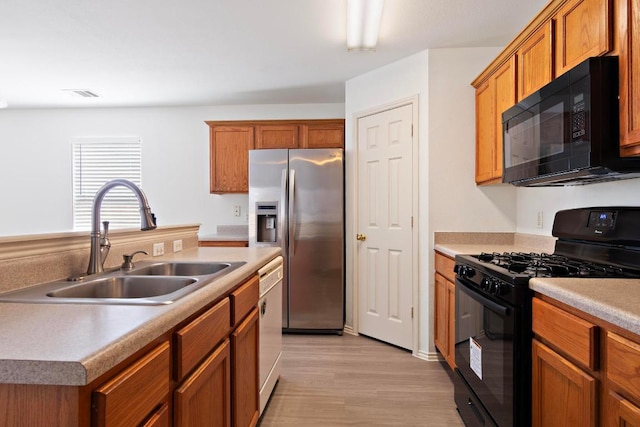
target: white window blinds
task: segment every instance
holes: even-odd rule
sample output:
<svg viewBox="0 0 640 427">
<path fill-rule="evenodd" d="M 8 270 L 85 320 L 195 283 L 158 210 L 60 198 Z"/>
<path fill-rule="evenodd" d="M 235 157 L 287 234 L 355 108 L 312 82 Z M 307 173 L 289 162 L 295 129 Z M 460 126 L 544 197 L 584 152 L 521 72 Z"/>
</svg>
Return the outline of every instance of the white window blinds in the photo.
<svg viewBox="0 0 640 427">
<path fill-rule="evenodd" d="M 80 138 L 72 140 L 73 166 L 73 218 L 74 230 L 91 230 L 92 205 L 95 194 L 105 183 L 113 179 L 122 178 L 129 180 L 141 187 L 141 139 L 136 137 L 123 137 L 119 138 Z M 140 226 L 139 204 L 131 191 L 125 187 L 118 186 L 109 191 L 103 201 L 101 211 L 101 221 L 110 221 L 109 228 L 136 228 Z"/>
</svg>

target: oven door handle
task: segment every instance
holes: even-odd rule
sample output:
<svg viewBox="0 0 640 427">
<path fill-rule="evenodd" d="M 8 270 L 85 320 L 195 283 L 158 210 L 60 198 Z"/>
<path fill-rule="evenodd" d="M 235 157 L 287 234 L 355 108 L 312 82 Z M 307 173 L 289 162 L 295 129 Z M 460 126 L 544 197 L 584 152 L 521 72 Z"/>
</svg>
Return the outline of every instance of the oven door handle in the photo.
<svg viewBox="0 0 640 427">
<path fill-rule="evenodd" d="M 484 306 L 495 312 L 501 316 L 505 317 L 509 314 L 510 308 L 499 304 L 487 298 L 480 294 L 475 290 L 471 287 L 460 280 L 456 279 L 455 283 L 456 287 L 460 286 L 460 290 L 467 294 L 470 297 L 474 299 Z"/>
</svg>

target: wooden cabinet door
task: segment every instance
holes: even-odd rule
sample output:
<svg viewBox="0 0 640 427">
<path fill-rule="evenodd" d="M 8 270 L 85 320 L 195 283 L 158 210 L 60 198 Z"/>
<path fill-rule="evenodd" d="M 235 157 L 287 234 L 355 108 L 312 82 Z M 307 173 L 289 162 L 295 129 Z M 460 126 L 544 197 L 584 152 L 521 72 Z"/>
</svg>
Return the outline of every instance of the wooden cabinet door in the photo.
<svg viewBox="0 0 640 427">
<path fill-rule="evenodd" d="M 559 76 L 584 60 L 590 57 L 603 55 L 611 49 L 612 43 L 610 27 L 612 16 L 611 0 L 569 0 L 560 8 L 555 17 L 556 25 L 555 43 L 556 49 L 556 76 Z"/>
<path fill-rule="evenodd" d="M 232 422 L 235 427 L 256 426 L 259 418 L 259 346 L 258 310 L 255 306 L 251 312 L 232 334 L 231 338 L 232 348 Z"/>
<path fill-rule="evenodd" d="M 93 425 L 114 427 L 119 426 L 139 425 L 143 420 L 147 419 L 162 402 L 166 402 L 170 393 L 169 377 L 170 373 L 170 347 L 168 342 L 164 342 L 105 384 L 93 391 L 92 395 Z"/>
<path fill-rule="evenodd" d="M 256 136 L 255 149 L 275 149 L 298 148 L 299 130 L 297 125 L 260 125 L 256 127 Z"/>
<path fill-rule="evenodd" d="M 434 307 L 434 343 L 445 359 L 447 358 L 448 352 L 447 333 L 448 325 L 447 314 L 448 310 L 447 297 L 447 280 L 438 273 L 435 274 Z"/>
<path fill-rule="evenodd" d="M 231 390 L 230 385 L 230 347 L 229 340 L 225 340 L 174 392 L 174 427 L 186 427 L 207 425 L 208 426 L 231 426 L 230 407 Z"/>
<path fill-rule="evenodd" d="M 538 89 L 551 81 L 554 77 L 553 66 L 553 20 L 549 20 L 529 37 L 517 51 L 518 77 L 518 100 L 521 100 Z"/>
<path fill-rule="evenodd" d="M 495 119 L 496 115 L 495 108 L 495 92 L 493 80 L 489 79 L 476 89 L 476 151 L 475 155 L 476 165 L 476 183 L 481 184 L 491 180 L 493 176 L 495 152 Z"/>
<path fill-rule="evenodd" d="M 448 325 L 447 332 L 447 355 L 446 359 L 449 365 L 453 369 L 455 369 L 455 298 L 455 284 L 447 280 L 447 305 L 448 303 L 447 318 Z"/>
<path fill-rule="evenodd" d="M 476 184 L 482 184 L 500 182 L 502 177 L 503 152 L 502 113 L 516 103 L 516 57 L 514 56 L 493 73 L 487 81 L 476 89 Z"/>
<path fill-rule="evenodd" d="M 516 103 L 516 56 L 514 56 L 498 69 L 492 77 L 495 88 L 495 115 L 494 119 L 495 127 L 495 137 L 493 158 L 492 179 L 502 178 L 503 156 L 503 140 L 502 113 Z"/>
<path fill-rule="evenodd" d="M 344 124 L 337 124 L 306 124 L 300 126 L 301 148 L 344 148 Z"/>
<path fill-rule="evenodd" d="M 532 345 L 532 423 L 533 427 L 556 426 L 596 426 L 597 418 L 597 387 L 596 380 L 556 353 L 548 347 L 534 339 Z"/>
<path fill-rule="evenodd" d="M 618 7 L 616 25 L 620 36 L 619 45 L 620 116 L 620 143 L 623 155 L 640 155 L 640 5 L 637 0 L 621 0 L 616 3 Z"/>
<path fill-rule="evenodd" d="M 168 427 L 171 425 L 170 420 L 170 416 L 168 403 L 159 408 L 141 427 Z"/>
<path fill-rule="evenodd" d="M 604 415 L 604 425 L 608 427 L 640 427 L 640 408 L 623 398 L 615 392 L 609 391 L 607 398 L 607 404 L 606 411 Z"/>
<path fill-rule="evenodd" d="M 254 128 L 250 126 L 211 126 L 210 131 L 210 193 L 248 193 L 248 150 L 254 148 Z"/>
</svg>

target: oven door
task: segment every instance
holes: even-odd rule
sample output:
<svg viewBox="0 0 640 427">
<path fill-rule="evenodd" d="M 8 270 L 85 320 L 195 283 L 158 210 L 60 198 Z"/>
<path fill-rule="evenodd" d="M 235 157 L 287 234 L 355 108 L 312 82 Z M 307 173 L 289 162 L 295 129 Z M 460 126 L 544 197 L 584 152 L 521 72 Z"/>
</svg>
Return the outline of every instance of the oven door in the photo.
<svg viewBox="0 0 640 427">
<path fill-rule="evenodd" d="M 467 408 L 475 397 L 498 425 L 503 426 L 513 425 L 514 419 L 514 346 L 514 332 L 519 314 L 516 308 L 498 303 L 459 279 L 456 279 L 455 360 L 459 373 L 473 393 L 469 400 L 457 397 L 463 395 L 456 391 L 456 403 L 463 417 L 462 408 Z M 477 425 L 477 421 L 465 420 L 468 425 Z"/>
</svg>

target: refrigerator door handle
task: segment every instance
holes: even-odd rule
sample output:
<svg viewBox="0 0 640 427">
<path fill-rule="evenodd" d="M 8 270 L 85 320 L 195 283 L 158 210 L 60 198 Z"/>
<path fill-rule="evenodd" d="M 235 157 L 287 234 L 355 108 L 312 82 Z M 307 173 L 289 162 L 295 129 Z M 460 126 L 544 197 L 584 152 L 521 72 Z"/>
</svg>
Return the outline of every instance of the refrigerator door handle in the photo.
<svg viewBox="0 0 640 427">
<path fill-rule="evenodd" d="M 280 246 L 284 254 L 287 246 L 285 229 L 284 229 L 286 221 L 285 220 L 285 210 L 287 194 L 287 169 L 283 169 L 281 174 L 281 178 L 280 211 L 278 214 L 278 224 L 279 238 Z"/>
<path fill-rule="evenodd" d="M 295 232 L 295 224 L 296 220 L 295 215 L 295 170 L 290 168 L 289 179 L 289 213 L 288 217 L 289 231 L 289 247 L 291 256 L 295 255 L 295 239 L 296 241 Z"/>
</svg>

